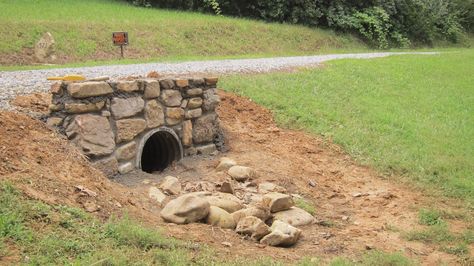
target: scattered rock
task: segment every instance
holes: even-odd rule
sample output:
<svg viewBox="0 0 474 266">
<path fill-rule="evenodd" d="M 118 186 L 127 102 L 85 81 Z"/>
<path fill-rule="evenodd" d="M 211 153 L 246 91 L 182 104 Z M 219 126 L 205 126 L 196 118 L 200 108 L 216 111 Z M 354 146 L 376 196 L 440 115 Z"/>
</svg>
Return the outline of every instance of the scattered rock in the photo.
<svg viewBox="0 0 474 266">
<path fill-rule="evenodd" d="M 243 206 L 241 202 L 238 198 L 231 194 L 225 193 L 220 193 L 218 192 L 210 196 L 207 196 L 206 199 L 210 204 L 212 206 L 216 206 L 221 208 L 225 210 L 230 213 L 233 213 L 243 208 Z"/>
<path fill-rule="evenodd" d="M 96 212 L 100 210 L 100 206 L 99 206 L 93 202 L 91 201 L 87 201 L 83 203 L 83 206 L 86 211 L 90 213 Z"/>
<path fill-rule="evenodd" d="M 219 163 L 216 168 L 217 171 L 226 171 L 233 166 L 237 165 L 236 161 L 230 158 L 226 157 L 222 157 L 219 162 Z"/>
<path fill-rule="evenodd" d="M 224 181 L 221 185 L 220 191 L 223 193 L 235 194 L 233 193 L 235 192 L 232 184 L 230 181 Z"/>
<path fill-rule="evenodd" d="M 233 217 L 237 224 L 242 218 L 244 218 L 248 216 L 252 216 L 256 217 L 260 219 L 264 222 L 270 218 L 271 217 L 271 213 L 266 209 L 262 207 L 258 206 L 254 206 L 243 209 L 242 209 L 233 213 L 232 214 Z"/>
<path fill-rule="evenodd" d="M 269 208 L 269 209 L 272 213 L 287 210 L 294 206 L 294 203 L 290 195 L 279 193 L 273 192 L 264 195 L 263 200 L 262 202 L 264 206 Z"/>
<path fill-rule="evenodd" d="M 297 228 L 280 221 L 276 220 L 270 228 L 271 233 L 265 236 L 259 243 L 272 246 L 289 246 L 293 245 L 297 242 L 301 235 L 301 230 Z"/>
<path fill-rule="evenodd" d="M 270 230 L 268 226 L 260 219 L 256 217 L 252 216 L 248 216 L 239 220 L 236 227 L 236 231 L 237 233 L 251 236 L 253 239 L 258 240 L 270 233 Z"/>
<path fill-rule="evenodd" d="M 206 220 L 207 224 L 208 224 L 220 227 L 226 229 L 233 229 L 237 226 L 233 218 L 228 212 L 223 209 L 216 206 L 211 205 L 210 208 L 209 213 Z"/>
<path fill-rule="evenodd" d="M 96 197 L 97 195 L 97 193 L 81 185 L 77 185 L 76 187 L 75 185 L 76 190 L 83 194 L 93 197 Z"/>
<path fill-rule="evenodd" d="M 316 187 L 316 182 L 312 180 L 311 180 L 308 182 L 309 186 L 314 187 Z"/>
<path fill-rule="evenodd" d="M 181 184 L 178 178 L 171 176 L 166 176 L 163 182 L 160 186 L 161 189 L 166 193 L 170 195 L 179 195 L 182 189 Z"/>
<path fill-rule="evenodd" d="M 231 177 L 237 181 L 242 182 L 255 177 L 256 175 L 256 173 L 252 168 L 243 166 L 239 166 L 235 165 L 237 166 L 232 166 L 228 171 L 228 173 Z"/>
<path fill-rule="evenodd" d="M 228 247 L 232 247 L 232 243 L 228 242 L 221 242 L 222 245 Z"/>
<path fill-rule="evenodd" d="M 187 194 L 170 201 L 163 209 L 160 214 L 163 219 L 167 222 L 170 222 L 178 224 L 184 224 L 196 222 L 201 220 L 209 215 L 210 205 L 208 201 L 202 197 L 195 195 L 191 194 Z"/>
<path fill-rule="evenodd" d="M 197 154 L 206 155 L 212 155 L 217 149 L 215 144 L 211 143 L 211 144 L 199 146 L 196 147 L 197 153 Z"/>
<path fill-rule="evenodd" d="M 265 194 L 271 192 L 278 192 L 282 193 L 286 192 L 286 189 L 273 183 L 267 182 L 263 182 L 265 183 L 260 183 L 258 186 L 258 192 L 262 194 Z"/>
<path fill-rule="evenodd" d="M 163 204 L 163 203 L 166 199 L 166 195 L 159 189 L 153 186 L 149 188 L 148 196 L 152 199 L 159 203 L 159 204 Z"/>
<path fill-rule="evenodd" d="M 302 226 L 311 224 L 315 222 L 315 218 L 309 213 L 305 211 L 302 209 L 295 207 L 293 207 L 288 210 L 283 211 L 279 212 L 273 214 L 274 218 L 274 220 L 278 220 L 293 226 Z"/>
</svg>

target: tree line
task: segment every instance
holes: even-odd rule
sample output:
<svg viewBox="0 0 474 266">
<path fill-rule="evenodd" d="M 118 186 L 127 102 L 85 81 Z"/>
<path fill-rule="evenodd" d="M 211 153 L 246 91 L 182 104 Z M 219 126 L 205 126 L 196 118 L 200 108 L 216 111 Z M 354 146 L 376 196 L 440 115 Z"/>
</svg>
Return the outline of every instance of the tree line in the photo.
<svg viewBox="0 0 474 266">
<path fill-rule="evenodd" d="M 383 49 L 393 47 L 407 47 L 419 45 L 433 45 L 436 41 L 462 42 L 467 35 L 474 32 L 474 0 L 252 0 L 127 0 L 133 4 L 143 6 L 176 9 L 216 13 L 214 14 L 259 19 L 272 22 L 299 24 L 329 28 L 337 31 L 357 34 L 372 46 Z"/>
</svg>

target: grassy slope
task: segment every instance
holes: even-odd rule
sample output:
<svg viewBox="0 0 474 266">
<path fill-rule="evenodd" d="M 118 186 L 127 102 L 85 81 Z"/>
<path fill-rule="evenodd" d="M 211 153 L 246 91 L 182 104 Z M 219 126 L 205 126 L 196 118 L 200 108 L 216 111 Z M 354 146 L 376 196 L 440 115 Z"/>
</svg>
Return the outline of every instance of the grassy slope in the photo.
<svg viewBox="0 0 474 266">
<path fill-rule="evenodd" d="M 221 83 L 222 87 L 248 96 L 257 102 L 273 109 L 280 123 L 294 127 L 301 127 L 325 136 L 344 146 L 347 151 L 361 161 L 388 173 L 395 173 L 433 188 L 440 188 L 447 194 L 474 201 L 474 50 L 470 49 L 433 56 L 400 56 L 370 60 L 344 60 L 331 62 L 321 69 L 309 70 L 296 73 L 225 77 Z"/>
<path fill-rule="evenodd" d="M 130 43 L 126 53 L 129 58 L 152 60 L 157 58 L 168 59 L 209 58 L 207 57 L 285 55 L 306 54 L 357 49 L 365 49 L 365 46 L 350 36 L 337 36 L 332 32 L 298 26 L 265 23 L 250 20 L 229 18 L 193 13 L 140 8 L 129 5 L 119 0 L 43 0 L 39 1 L 23 0 L 0 0 L 0 8 L 2 12 L 0 19 L 0 34 L 3 40 L 0 44 L 0 54 L 4 60 L 10 60 L 10 64 L 18 64 L 19 60 L 13 59 L 14 55 L 22 56 L 25 48 L 31 48 L 44 32 L 50 31 L 56 40 L 59 59 L 63 62 L 81 62 L 89 60 L 109 60 L 118 58 L 119 49 L 111 44 L 111 31 L 129 31 Z"/>
</svg>

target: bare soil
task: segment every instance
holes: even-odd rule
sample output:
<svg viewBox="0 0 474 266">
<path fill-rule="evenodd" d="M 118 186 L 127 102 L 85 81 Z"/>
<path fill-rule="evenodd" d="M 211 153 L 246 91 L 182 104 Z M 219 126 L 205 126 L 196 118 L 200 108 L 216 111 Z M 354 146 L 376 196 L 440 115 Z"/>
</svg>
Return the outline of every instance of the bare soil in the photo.
<svg viewBox="0 0 474 266">
<path fill-rule="evenodd" d="M 221 91 L 222 102 L 218 110 L 222 126 L 226 134 L 228 151 L 215 156 L 187 158 L 161 173 L 154 175 L 135 172 L 110 181 L 90 165 L 87 161 L 63 136 L 58 134 L 41 122 L 23 114 L 0 111 L 0 179 L 14 182 L 30 197 L 52 204 L 65 204 L 84 208 L 105 220 L 113 214 L 120 215 L 126 210 L 130 215 L 150 225 L 164 227 L 169 236 L 209 245 L 217 251 L 216 255 L 226 261 L 237 257 L 254 258 L 265 256 L 290 262 L 309 256 L 329 260 L 337 256 L 356 258 L 371 249 L 393 252 L 399 251 L 425 265 L 456 264 L 460 262 L 458 257 L 441 252 L 435 245 L 406 241 L 401 233 L 418 227 L 418 208 L 435 204 L 441 209 L 457 209 L 457 202 L 425 195 L 413 188 L 387 179 L 372 169 L 358 164 L 337 146 L 319 137 L 304 132 L 279 128 L 275 123 L 271 112 L 245 98 Z M 303 238 L 292 248 L 266 247 L 245 239 L 230 230 L 224 230 L 203 224 L 180 225 L 166 224 L 159 218 L 160 207 L 147 197 L 147 188 L 169 174 L 179 177 L 184 182 L 208 181 L 210 185 L 228 178 L 226 174 L 215 172 L 214 167 L 221 156 L 231 157 L 242 165 L 253 167 L 259 173 L 255 183 L 270 181 L 287 188 L 289 192 L 301 195 L 316 207 L 317 224 L 303 227 Z M 455 228 L 463 228 L 467 226 L 464 221 L 456 221 Z M 230 242 L 232 247 L 225 247 L 221 242 Z M 81 192 L 78 186 L 88 189 Z M 317 185 L 311 186 L 310 181 Z"/>
</svg>

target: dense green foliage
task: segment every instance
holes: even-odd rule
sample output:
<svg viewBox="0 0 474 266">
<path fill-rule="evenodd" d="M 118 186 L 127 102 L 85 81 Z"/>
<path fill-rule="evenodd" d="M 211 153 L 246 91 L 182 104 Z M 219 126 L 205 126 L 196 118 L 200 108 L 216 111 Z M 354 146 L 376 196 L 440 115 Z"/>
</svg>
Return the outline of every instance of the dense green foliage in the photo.
<svg viewBox="0 0 474 266">
<path fill-rule="evenodd" d="M 310 70 L 294 73 L 278 73 L 248 76 L 232 76 L 221 79 L 220 87 L 251 97 L 256 102 L 273 110 L 279 123 L 290 127 L 303 128 L 322 135 L 343 146 L 347 152 L 364 164 L 373 166 L 382 172 L 399 180 L 404 180 L 432 189 L 441 189 L 448 195 L 465 199 L 466 204 L 474 204 L 474 180 L 472 176 L 474 165 L 474 97 L 474 49 L 455 51 L 432 56 L 422 55 L 397 56 L 370 60 L 339 60 L 327 63 L 324 68 Z"/>
<path fill-rule="evenodd" d="M 465 29 L 472 30 L 474 6 L 472 0 L 370 0 L 366 1 L 356 0 L 296 0 L 292 1 L 280 0 L 259 0 L 255 1 L 245 0 L 129 0 L 138 5 L 153 6 L 165 8 L 177 8 L 187 10 L 212 11 L 218 14 L 256 18 L 272 21 L 303 24 L 313 26 L 323 26 L 346 32 L 352 32 L 357 33 L 375 47 L 381 48 L 396 47 L 407 47 L 411 42 L 432 45 L 435 41 L 444 40 L 456 43 L 462 40 Z"/>
</svg>

